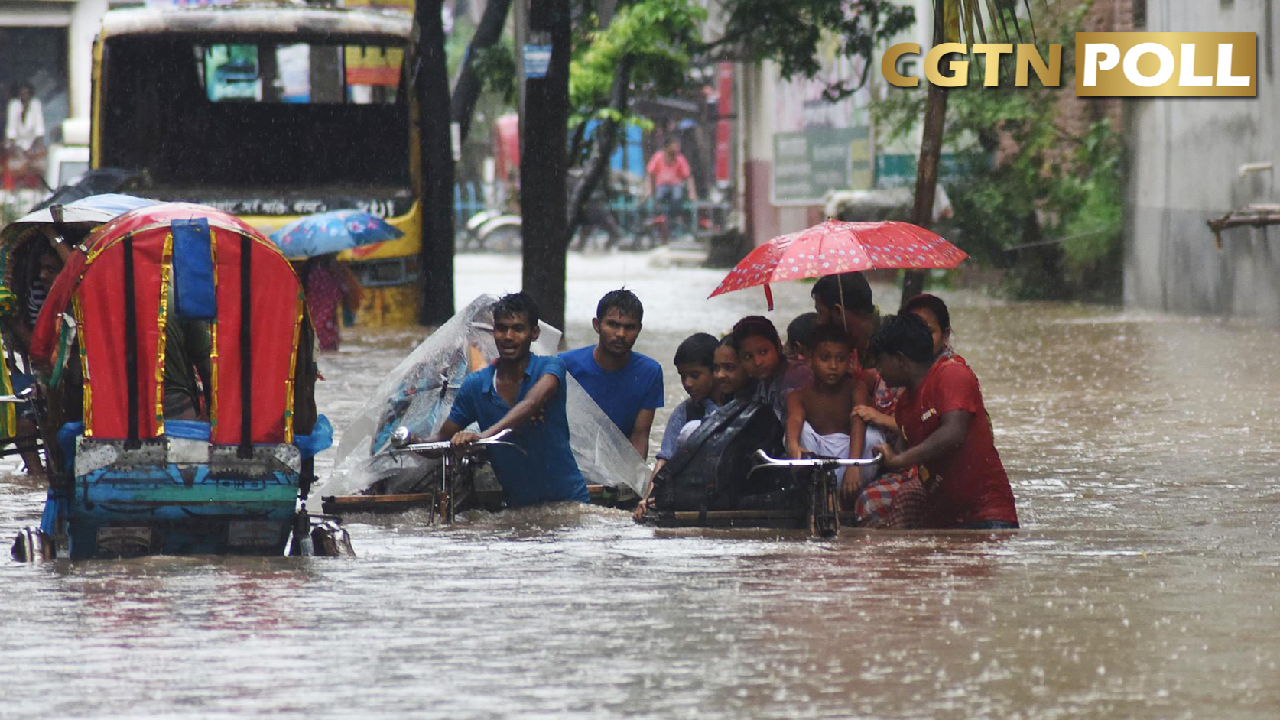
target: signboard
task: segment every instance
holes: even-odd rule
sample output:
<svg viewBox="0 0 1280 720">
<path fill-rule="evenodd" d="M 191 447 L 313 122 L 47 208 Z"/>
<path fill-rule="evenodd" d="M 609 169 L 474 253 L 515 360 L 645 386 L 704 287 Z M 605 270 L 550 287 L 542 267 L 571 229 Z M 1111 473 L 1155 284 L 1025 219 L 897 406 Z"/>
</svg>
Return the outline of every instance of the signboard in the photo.
<svg viewBox="0 0 1280 720">
<path fill-rule="evenodd" d="M 865 87 L 837 102 L 830 102 L 825 94 L 829 87 L 837 84 L 854 85 L 864 76 L 862 61 L 839 54 L 842 46 L 835 38 L 827 36 L 819 43 L 820 68 L 813 78 L 777 83 L 774 101 L 774 150 L 772 198 L 773 205 L 818 205 L 829 190 L 869 189 L 873 181 L 868 111 L 871 96 Z"/>
<path fill-rule="evenodd" d="M 348 85 L 361 85 L 397 87 L 400 81 L 400 72 L 404 57 L 404 49 L 354 45 L 346 47 L 344 54 L 346 81 Z"/>
<path fill-rule="evenodd" d="M 774 134 L 773 193 L 773 204 L 818 204 L 829 190 L 862 189 L 870 187 L 872 180 L 871 156 L 868 129 L 864 127 L 851 128 L 811 128 L 800 131 Z"/>
<path fill-rule="evenodd" d="M 918 157 L 912 154 L 898 153 L 883 153 L 876 156 L 875 187 L 881 189 L 907 186 L 914 187 L 916 180 Z M 943 153 L 940 159 L 939 172 L 939 181 L 948 184 L 963 180 L 965 176 L 960 160 L 954 153 Z"/>
<path fill-rule="evenodd" d="M 553 46 L 549 44 L 524 44 L 523 51 L 524 74 L 527 79 L 544 79 L 547 75 Z"/>
</svg>

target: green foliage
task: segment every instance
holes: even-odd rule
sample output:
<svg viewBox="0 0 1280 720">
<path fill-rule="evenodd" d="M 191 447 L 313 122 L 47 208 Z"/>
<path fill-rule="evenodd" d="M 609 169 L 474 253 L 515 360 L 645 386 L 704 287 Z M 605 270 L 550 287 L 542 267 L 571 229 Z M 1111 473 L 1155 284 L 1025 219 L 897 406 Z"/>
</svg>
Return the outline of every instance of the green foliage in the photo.
<svg viewBox="0 0 1280 720">
<path fill-rule="evenodd" d="M 675 93 L 686 87 L 692 50 L 698 45 L 700 28 L 706 17 L 706 12 L 685 0 L 642 0 L 620 8 L 606 28 L 578 34 L 570 66 L 570 104 L 579 121 L 591 117 L 602 117 L 619 63 L 625 55 L 632 59 L 630 80 L 635 94 L 661 96 Z"/>
<path fill-rule="evenodd" d="M 505 104 L 514 107 L 518 101 L 517 85 L 518 81 L 516 64 L 512 40 L 507 36 L 503 36 L 501 40 L 490 47 L 477 50 L 473 59 L 473 66 L 486 91 L 500 97 Z"/>
<path fill-rule="evenodd" d="M 949 231 L 978 264 L 1008 269 L 1008 292 L 1019 298 L 1117 299 L 1122 250 L 1123 152 L 1121 141 L 1107 120 L 1094 121 L 1082 135 L 1071 135 L 1061 122 L 1060 89 L 1040 86 L 1032 73 L 1032 87 L 1018 88 L 1012 83 L 1013 58 L 1005 56 L 1000 87 L 982 87 L 985 68 L 982 57 L 970 58 L 970 85 L 949 91 L 945 140 L 958 155 L 966 181 L 946 186 L 956 212 Z M 896 90 L 875 108 L 875 121 L 882 136 L 901 138 L 909 135 L 923 116 L 925 90 Z M 1062 85 L 1071 85 L 1072 58 L 1064 56 Z M 1080 20 L 1077 13 L 1062 31 L 1064 35 L 1075 31 Z M 1042 39 L 1041 52 L 1046 53 L 1049 40 Z"/>
<path fill-rule="evenodd" d="M 914 9 L 889 0 L 862 0 L 856 4 L 830 0 L 722 0 L 722 9 L 727 15 L 724 37 L 711 44 L 735 46 L 741 51 L 739 59 L 752 62 L 771 60 L 777 63 L 783 78 L 804 77 L 812 80 L 822 68 L 818 51 L 827 36 L 838 39 L 837 55 L 863 59 L 864 73 L 856 82 L 839 82 L 829 86 L 825 94 L 832 102 L 844 98 L 865 84 L 871 65 L 872 52 L 875 47 L 885 45 L 897 34 L 910 28 L 915 22 Z"/>
</svg>

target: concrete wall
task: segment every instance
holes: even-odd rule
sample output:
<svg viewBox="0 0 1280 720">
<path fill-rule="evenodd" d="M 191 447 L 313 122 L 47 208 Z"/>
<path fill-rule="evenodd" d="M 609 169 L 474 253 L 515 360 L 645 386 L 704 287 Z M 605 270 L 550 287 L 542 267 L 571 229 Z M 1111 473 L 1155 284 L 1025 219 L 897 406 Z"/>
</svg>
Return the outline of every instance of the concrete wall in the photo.
<svg viewBox="0 0 1280 720">
<path fill-rule="evenodd" d="M 1280 322 L 1280 226 L 1264 230 L 1241 228 L 1223 233 L 1224 246 L 1219 252 L 1205 221 L 1250 202 L 1280 202 L 1274 175 L 1280 168 L 1280 87 L 1275 76 L 1277 16 L 1274 0 L 1254 0 L 1223 3 L 1200 0 L 1148 0 L 1146 31 L 1256 31 L 1258 35 L 1258 97 L 1254 99 L 1163 99 L 1130 101 L 1126 112 L 1131 155 L 1128 196 L 1128 243 L 1125 267 L 1125 302 L 1130 306 L 1181 313 L 1257 317 Z M 1243 164 L 1275 162 L 1277 170 L 1241 178 L 1239 170 Z"/>
</svg>

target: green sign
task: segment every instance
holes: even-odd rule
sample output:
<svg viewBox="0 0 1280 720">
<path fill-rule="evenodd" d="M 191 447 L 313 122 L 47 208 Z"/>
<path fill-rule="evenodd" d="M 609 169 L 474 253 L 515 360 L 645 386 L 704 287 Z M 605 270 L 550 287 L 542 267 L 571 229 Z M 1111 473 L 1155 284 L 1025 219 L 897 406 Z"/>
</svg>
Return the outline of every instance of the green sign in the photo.
<svg viewBox="0 0 1280 720">
<path fill-rule="evenodd" d="M 772 194 L 774 204 L 817 204 L 829 190 L 868 189 L 872 184 L 872 170 L 868 127 L 853 128 L 812 128 L 797 132 L 778 133 L 774 134 L 774 153 Z"/>
<path fill-rule="evenodd" d="M 889 188 L 915 185 L 919 157 L 912 154 L 881 154 L 876 156 L 876 173 L 875 184 L 876 188 Z M 942 153 L 939 163 L 939 181 L 950 184 L 963 180 L 966 176 L 960 157 L 952 153 Z"/>
</svg>

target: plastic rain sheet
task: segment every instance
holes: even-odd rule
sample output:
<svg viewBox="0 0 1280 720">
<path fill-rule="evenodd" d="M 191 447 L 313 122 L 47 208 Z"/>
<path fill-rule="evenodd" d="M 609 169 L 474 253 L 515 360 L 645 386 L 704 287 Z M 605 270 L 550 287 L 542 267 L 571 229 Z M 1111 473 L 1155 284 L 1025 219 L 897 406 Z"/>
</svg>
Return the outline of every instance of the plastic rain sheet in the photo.
<svg viewBox="0 0 1280 720">
<path fill-rule="evenodd" d="M 447 418 L 454 398 L 466 374 L 487 366 L 497 358 L 489 309 L 496 297 L 482 294 L 444 324 L 400 362 L 342 433 L 334 473 L 316 490 L 323 495 L 349 495 L 362 493 L 376 486 L 379 493 L 418 492 L 426 488 L 425 478 L 435 473 L 441 461 L 428 459 L 409 453 L 389 453 L 390 435 L 397 426 L 406 425 L 417 437 L 433 438 Z M 641 496 L 647 488 L 650 472 L 632 445 L 571 375 L 568 379 L 567 411 L 572 452 L 587 483 L 628 488 Z M 541 322 L 541 334 L 532 351 L 540 355 L 556 354 L 561 332 Z"/>
</svg>

